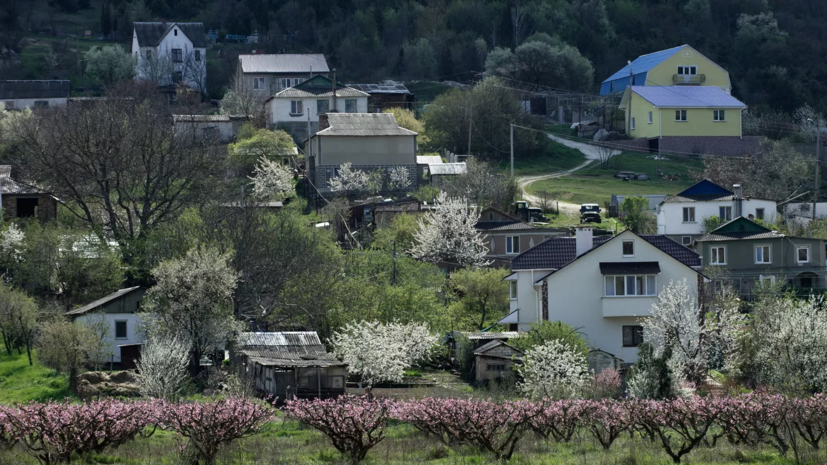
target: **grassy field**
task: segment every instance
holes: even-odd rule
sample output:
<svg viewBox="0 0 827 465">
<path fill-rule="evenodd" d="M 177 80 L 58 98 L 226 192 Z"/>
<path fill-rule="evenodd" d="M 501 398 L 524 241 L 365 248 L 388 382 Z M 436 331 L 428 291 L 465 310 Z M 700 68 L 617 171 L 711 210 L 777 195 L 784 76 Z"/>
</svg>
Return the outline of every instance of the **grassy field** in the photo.
<svg viewBox="0 0 827 465">
<path fill-rule="evenodd" d="M 579 150 L 570 148 L 556 142 L 548 141 L 545 148 L 544 152 L 533 157 L 529 158 L 515 158 L 514 172 L 515 176 L 532 175 L 557 172 L 573 168 L 578 166 L 586 161 L 585 157 Z M 501 163 L 500 168 L 506 172 L 510 172 L 510 160 Z"/>
<path fill-rule="evenodd" d="M 250 465 L 343 464 L 347 463 L 324 436 L 293 421 L 285 421 L 280 418 L 266 427 L 261 433 L 234 443 L 220 455 L 217 465 Z M 553 441 L 547 442 L 529 433 L 525 433 L 509 463 L 519 465 L 580 465 L 584 464 L 661 465 L 672 462 L 657 444 L 638 437 L 632 438 L 625 434 L 617 440 L 609 451 L 605 451 L 586 431 L 580 431 L 570 443 L 558 444 Z M 365 464 L 401 465 L 416 463 L 439 465 L 475 465 L 503 463 L 468 446 L 446 446 L 433 437 L 427 437 L 409 425 L 391 425 L 386 431 L 386 439 L 368 453 Z M 138 439 L 119 448 L 89 457 L 87 463 L 147 465 L 180 464 L 182 440 L 173 433 L 158 431 L 150 439 Z M 700 447 L 683 458 L 682 463 L 719 465 L 752 464 L 775 464 L 782 465 L 795 463 L 791 450 L 788 458 L 779 457 L 775 450 L 765 446 L 757 449 L 741 449 L 720 441 L 715 448 Z M 35 464 L 38 462 L 17 449 L 0 453 L 0 464 Z M 812 456 L 802 456 L 801 464 L 823 463 L 827 455 L 823 450 L 818 455 L 807 450 Z"/>
<path fill-rule="evenodd" d="M 601 205 L 610 200 L 612 194 L 634 195 L 659 194 L 675 194 L 697 182 L 691 174 L 703 171 L 703 164 L 699 159 L 667 156 L 667 160 L 652 160 L 652 155 L 626 152 L 614 160 L 610 169 L 602 169 L 598 167 L 592 167 L 578 171 L 574 174 L 559 178 L 539 181 L 529 185 L 527 189 L 530 193 L 549 192 L 555 200 L 578 204 L 585 203 L 597 203 Z M 623 181 L 612 176 L 619 170 L 645 173 L 650 176 L 650 181 Z M 679 176 L 680 180 L 671 181 L 658 176 L 658 170 L 665 174 L 674 174 Z"/>
<path fill-rule="evenodd" d="M 3 351 L 0 355 L 0 403 L 26 402 L 31 400 L 42 401 L 53 399 L 57 400 L 73 396 L 68 386 L 68 380 L 66 376 L 44 367 L 36 362 L 36 353 L 34 353 L 35 365 L 30 367 L 25 353 L 21 355 L 14 353 L 10 355 Z"/>
</svg>

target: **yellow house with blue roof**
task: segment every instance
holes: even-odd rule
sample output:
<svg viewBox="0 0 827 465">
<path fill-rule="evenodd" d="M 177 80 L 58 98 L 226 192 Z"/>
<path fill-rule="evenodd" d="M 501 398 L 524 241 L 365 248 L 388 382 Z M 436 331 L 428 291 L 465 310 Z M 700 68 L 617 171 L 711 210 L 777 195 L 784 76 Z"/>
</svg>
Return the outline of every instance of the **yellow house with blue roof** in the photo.
<svg viewBox="0 0 827 465">
<path fill-rule="evenodd" d="M 623 93 L 630 86 L 712 86 L 721 88 L 725 93 L 730 93 L 732 86 L 728 72 L 689 45 L 680 46 L 640 56 L 605 80 L 601 83 L 600 95 L 604 96 Z"/>
</svg>

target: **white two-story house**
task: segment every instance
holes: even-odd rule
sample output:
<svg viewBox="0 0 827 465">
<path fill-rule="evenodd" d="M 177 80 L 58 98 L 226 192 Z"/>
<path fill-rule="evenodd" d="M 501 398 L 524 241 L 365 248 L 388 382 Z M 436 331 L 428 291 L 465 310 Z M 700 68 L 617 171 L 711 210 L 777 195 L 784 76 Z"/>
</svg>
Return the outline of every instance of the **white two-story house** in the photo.
<svg viewBox="0 0 827 465">
<path fill-rule="evenodd" d="M 686 279 L 692 291 L 697 293 L 702 277 L 698 271 L 701 265 L 700 255 L 663 235 L 638 235 L 628 230 L 616 236 L 593 236 L 593 226 L 576 226 L 576 237 L 552 237 L 518 255 L 511 262 L 512 274 L 508 276 L 511 313 L 500 321 L 512 330 L 525 331 L 538 321 L 561 321 L 577 328 L 586 338 L 592 347 L 613 354 L 629 364 L 637 360 L 637 347 L 642 341 L 641 319 L 650 315 L 650 310 L 658 295 L 670 282 Z"/>
<path fill-rule="evenodd" d="M 67 312 L 66 316 L 72 319 L 77 324 L 83 324 L 93 327 L 99 335 L 106 340 L 112 361 L 116 363 L 133 362 L 129 360 L 123 360 L 120 346 L 139 344 L 143 342 L 139 311 L 146 289 L 137 286 L 119 290 L 109 295 L 76 309 Z"/>
<path fill-rule="evenodd" d="M 264 100 L 279 92 L 288 88 L 294 87 L 316 75 L 321 75 L 327 77 L 330 71 L 324 55 L 320 54 L 257 54 L 253 55 L 239 55 L 238 60 L 236 79 L 241 79 L 246 88 L 252 90 L 254 94 Z"/>
<path fill-rule="evenodd" d="M 368 107 L 368 94 L 364 92 L 337 84 L 327 77 L 318 75 L 295 86 L 280 91 L 266 100 L 265 104 L 268 126 L 272 129 L 284 129 L 298 141 L 306 139 L 319 131 L 319 117 L 328 113 L 367 113 Z"/>
<path fill-rule="evenodd" d="M 181 83 L 203 93 L 206 91 L 206 54 L 207 40 L 202 23 L 162 22 L 134 22 L 134 26 L 131 52 L 135 58 L 137 79 L 156 81 L 162 87 Z"/>
<path fill-rule="evenodd" d="M 741 193 L 741 185 L 734 185 L 732 191 L 707 180 L 703 180 L 674 196 L 669 196 L 658 205 L 657 214 L 657 233 L 667 235 L 682 244 L 689 246 L 698 238 L 705 233 L 703 229 L 703 219 L 713 216 L 719 216 L 725 223 L 739 217 L 775 222 L 777 203 L 771 200 L 744 197 Z"/>
</svg>

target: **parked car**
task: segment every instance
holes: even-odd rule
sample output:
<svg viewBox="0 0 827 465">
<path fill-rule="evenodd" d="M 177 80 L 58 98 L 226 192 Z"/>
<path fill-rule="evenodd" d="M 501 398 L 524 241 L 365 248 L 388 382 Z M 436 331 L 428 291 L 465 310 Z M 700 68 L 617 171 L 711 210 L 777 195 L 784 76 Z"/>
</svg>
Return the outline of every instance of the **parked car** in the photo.
<svg viewBox="0 0 827 465">
<path fill-rule="evenodd" d="M 600 214 L 601 210 L 598 204 L 581 204 L 580 211 L 580 223 L 601 223 L 602 219 Z"/>
</svg>

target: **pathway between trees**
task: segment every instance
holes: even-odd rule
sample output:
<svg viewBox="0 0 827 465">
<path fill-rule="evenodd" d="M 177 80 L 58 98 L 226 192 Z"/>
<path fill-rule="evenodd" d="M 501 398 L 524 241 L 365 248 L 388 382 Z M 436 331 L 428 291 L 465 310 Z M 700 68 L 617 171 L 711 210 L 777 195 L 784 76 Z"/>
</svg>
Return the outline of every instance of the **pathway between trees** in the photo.
<svg viewBox="0 0 827 465">
<path fill-rule="evenodd" d="M 598 148 L 587 143 L 577 142 L 554 136 L 548 135 L 549 139 L 568 147 L 580 150 L 586 158 L 585 162 L 573 168 L 566 170 L 548 174 L 523 176 L 518 177 L 517 181 L 522 193 L 523 198 L 535 206 L 541 203 L 540 198 L 535 195 L 528 193 L 526 189 L 529 185 L 537 181 L 562 177 L 573 173 L 601 160 L 601 156 Z M 575 214 L 579 214 L 580 208 L 580 204 L 575 204 L 563 202 L 559 202 L 559 208 L 562 213 Z M 614 150 L 610 156 L 614 156 L 622 153 L 618 150 Z"/>
</svg>

